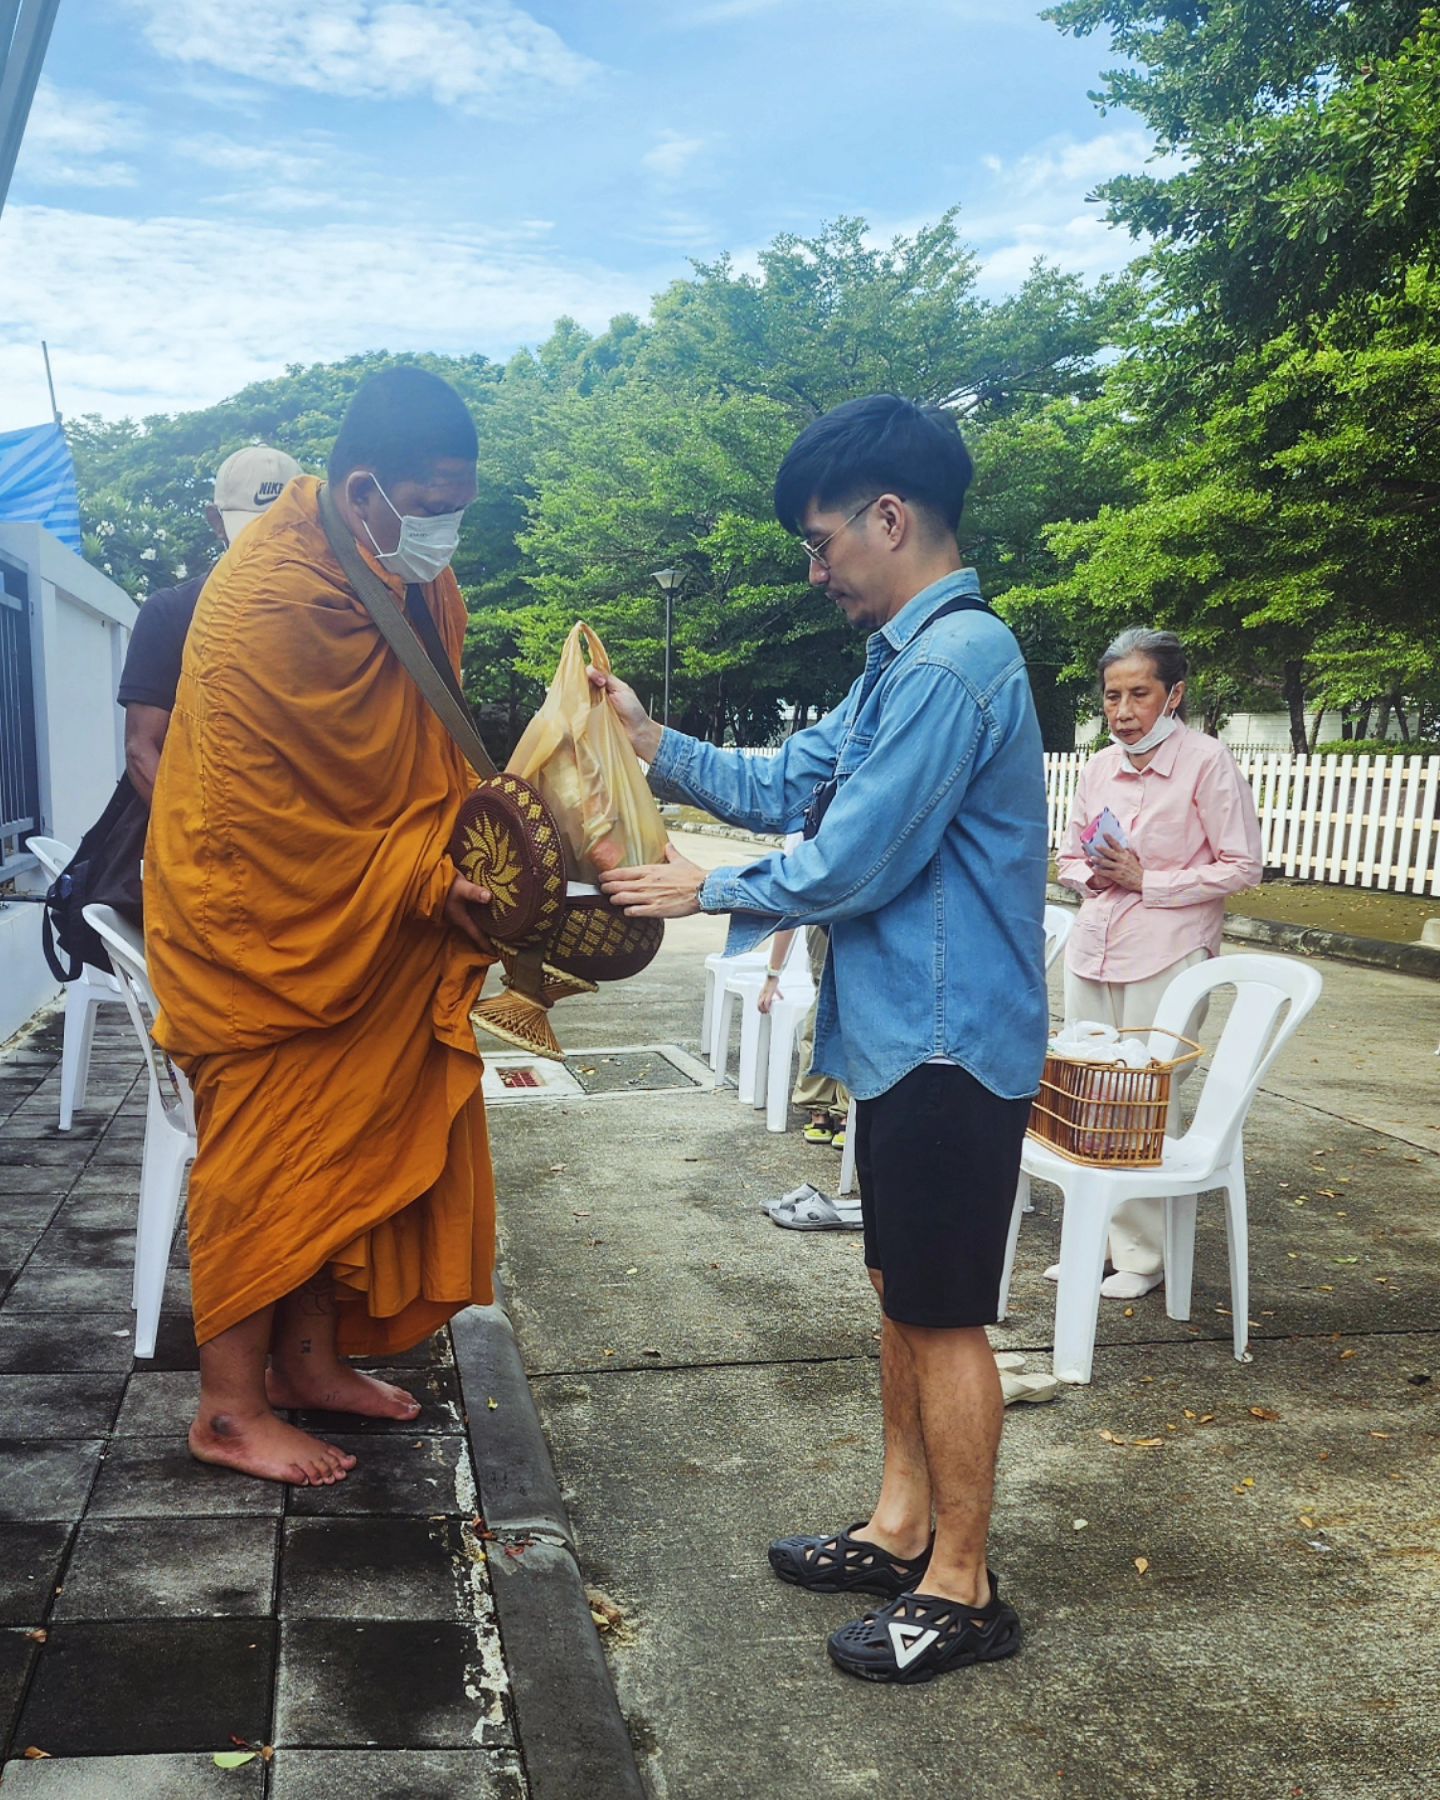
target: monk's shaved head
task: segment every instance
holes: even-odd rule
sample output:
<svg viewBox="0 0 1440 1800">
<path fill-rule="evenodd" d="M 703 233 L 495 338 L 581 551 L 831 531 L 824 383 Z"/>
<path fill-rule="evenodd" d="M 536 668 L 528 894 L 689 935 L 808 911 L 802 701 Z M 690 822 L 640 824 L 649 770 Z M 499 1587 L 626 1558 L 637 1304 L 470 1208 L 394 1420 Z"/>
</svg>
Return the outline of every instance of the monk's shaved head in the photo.
<svg viewBox="0 0 1440 1800">
<path fill-rule="evenodd" d="M 405 482 L 426 483 L 439 463 L 465 463 L 473 469 L 479 451 L 475 424 L 460 394 L 442 378 L 416 366 L 402 365 L 383 370 L 367 379 L 356 392 L 345 414 L 328 461 L 328 479 L 337 487 L 357 468 L 372 472 L 387 487 Z"/>
</svg>

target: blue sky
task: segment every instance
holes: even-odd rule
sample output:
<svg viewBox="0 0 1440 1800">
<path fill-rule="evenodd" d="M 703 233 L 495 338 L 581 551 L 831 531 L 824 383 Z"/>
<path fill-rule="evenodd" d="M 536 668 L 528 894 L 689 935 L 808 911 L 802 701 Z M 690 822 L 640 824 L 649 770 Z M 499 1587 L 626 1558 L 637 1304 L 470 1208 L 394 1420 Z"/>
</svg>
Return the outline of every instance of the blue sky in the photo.
<svg viewBox="0 0 1440 1800">
<path fill-rule="evenodd" d="M 48 416 L 39 338 L 49 339 L 63 411 L 117 416 L 210 403 L 285 366 L 381 347 L 509 355 L 567 312 L 597 330 L 617 311 L 637 310 L 695 259 L 730 252 L 743 264 L 780 231 L 806 234 L 838 214 L 861 215 L 886 240 L 961 204 L 963 232 L 982 258 L 984 292 L 1007 292 L 1038 254 L 1091 275 L 1122 266 L 1134 250 L 1084 199 L 1099 179 L 1143 164 L 1150 144 L 1132 116 L 1101 117 L 1086 96 L 1110 58 L 1104 39 L 1066 40 L 1022 0 L 533 0 L 311 0 L 291 9 L 238 6 L 234 0 L 64 0 L 0 233 L 0 430 Z"/>
</svg>

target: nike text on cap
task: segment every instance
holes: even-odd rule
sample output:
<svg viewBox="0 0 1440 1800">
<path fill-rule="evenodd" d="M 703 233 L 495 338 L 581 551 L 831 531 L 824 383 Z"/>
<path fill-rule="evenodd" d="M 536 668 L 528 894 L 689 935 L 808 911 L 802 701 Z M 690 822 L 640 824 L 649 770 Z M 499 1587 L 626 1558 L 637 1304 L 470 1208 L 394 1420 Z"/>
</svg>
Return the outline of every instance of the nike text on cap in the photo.
<svg viewBox="0 0 1440 1800">
<path fill-rule="evenodd" d="M 217 472 L 214 488 L 214 504 L 221 514 L 228 540 L 232 544 L 242 530 L 269 507 L 292 478 L 302 473 L 300 464 L 285 453 L 263 444 L 240 449 L 226 459 Z"/>
</svg>

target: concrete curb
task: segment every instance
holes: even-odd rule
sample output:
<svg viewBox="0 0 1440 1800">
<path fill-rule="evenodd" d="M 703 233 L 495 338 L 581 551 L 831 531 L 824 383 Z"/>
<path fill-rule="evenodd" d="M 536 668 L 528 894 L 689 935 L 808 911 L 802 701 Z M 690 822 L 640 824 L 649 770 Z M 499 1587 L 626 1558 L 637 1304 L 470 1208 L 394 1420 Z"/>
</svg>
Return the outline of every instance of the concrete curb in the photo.
<svg viewBox="0 0 1440 1800">
<path fill-rule="evenodd" d="M 1223 934 L 1227 941 L 1270 947 L 1305 957 L 1325 957 L 1440 981 L 1440 949 L 1417 943 L 1398 943 L 1240 915 L 1228 915 Z M 784 839 L 774 834 L 753 833 L 722 825 L 695 824 L 678 828 L 709 836 L 760 843 L 779 848 Z M 1080 904 L 1073 892 L 1052 882 L 1046 889 L 1050 902 L 1074 907 Z"/>
<path fill-rule="evenodd" d="M 489 1544 L 488 1566 L 531 1800 L 645 1800 L 645 1789 L 573 1552 L 573 1535 L 510 1320 L 499 1304 L 468 1309 L 452 1319 L 451 1330 L 469 1441 L 478 1476 L 482 1514 L 494 1538 Z"/>
</svg>

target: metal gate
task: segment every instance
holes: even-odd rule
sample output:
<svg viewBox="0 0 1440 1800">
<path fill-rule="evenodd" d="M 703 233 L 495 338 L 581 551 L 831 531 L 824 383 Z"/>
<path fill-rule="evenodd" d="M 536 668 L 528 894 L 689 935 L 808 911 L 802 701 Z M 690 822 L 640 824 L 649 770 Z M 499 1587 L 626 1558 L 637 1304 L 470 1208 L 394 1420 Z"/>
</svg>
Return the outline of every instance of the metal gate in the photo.
<svg viewBox="0 0 1440 1800">
<path fill-rule="evenodd" d="M 31 652 L 28 581 L 24 571 L 0 559 L 0 879 L 5 879 L 21 852 L 23 838 L 39 829 L 38 773 Z"/>
</svg>

